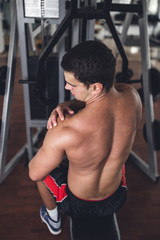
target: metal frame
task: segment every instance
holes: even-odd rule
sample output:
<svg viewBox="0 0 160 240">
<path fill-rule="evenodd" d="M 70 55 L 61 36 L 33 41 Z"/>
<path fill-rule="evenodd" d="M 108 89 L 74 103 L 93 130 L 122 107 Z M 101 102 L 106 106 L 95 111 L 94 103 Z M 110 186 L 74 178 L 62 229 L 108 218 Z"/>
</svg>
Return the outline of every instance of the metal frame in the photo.
<svg viewBox="0 0 160 240">
<path fill-rule="evenodd" d="M 27 24 L 31 24 L 35 23 L 36 19 L 34 18 L 29 18 L 24 16 L 24 5 L 23 1 L 19 0 L 16 0 L 18 25 L 19 35 L 20 49 L 21 59 L 22 79 L 27 82 L 28 78 L 28 65 L 27 60 L 28 56 L 28 52 L 26 40 L 27 31 L 26 26 Z M 23 85 L 24 99 L 25 113 L 26 129 L 28 148 L 27 146 L 29 161 L 33 156 L 34 152 L 33 151 L 32 130 L 33 127 L 46 127 L 47 120 L 38 120 L 40 119 L 32 120 L 31 117 L 30 105 L 29 90 L 29 86 L 26 84 Z M 51 24 L 60 24 L 65 15 L 65 1 L 59 1 L 59 18 L 51 19 L 47 19 L 48 23 Z M 60 95 L 59 101 L 64 101 L 64 91 L 61 90 L 64 89 L 64 83 L 62 73 L 63 75 L 62 71 L 59 71 L 59 97 Z M 58 42 L 59 48 L 59 59 L 61 59 L 63 54 L 64 54 L 64 38 L 63 38 Z"/>
<path fill-rule="evenodd" d="M 143 83 L 144 99 L 144 104 L 146 120 L 147 131 L 148 147 L 148 158 L 149 162 L 147 163 L 134 152 L 132 151 L 130 155 L 129 159 L 133 160 L 136 165 L 150 178 L 155 182 L 159 178 L 157 162 L 157 156 L 154 145 L 154 134 L 152 126 L 154 119 L 153 97 L 151 91 L 149 81 L 149 71 L 151 67 L 150 60 L 150 55 L 149 36 L 148 29 L 147 8 L 147 0 L 142 0 L 143 10 L 140 17 L 139 17 L 140 39 L 141 55 L 143 79 L 142 78 Z M 123 42 L 124 45 L 127 34 L 128 29 L 131 22 L 132 21 L 133 13 L 127 13 L 125 20 L 124 26 L 122 31 L 121 38 L 122 44 Z M 130 0 L 132 4 L 135 0 Z"/>
<path fill-rule="evenodd" d="M 18 38 L 17 19 L 16 8 L 16 4 L 14 0 L 12 0 L 11 3 L 11 31 L 10 36 L 9 49 L 7 65 L 7 69 L 6 84 L 3 102 L 2 118 L 2 122 L 0 138 L 0 183 L 4 180 L 22 158 L 27 151 L 27 145 L 26 143 L 6 165 L 7 144 L 8 140 L 11 110 L 13 96 L 14 82 L 15 76 L 16 62 L 18 43 Z M 38 139 L 38 136 L 42 129 L 38 129 L 37 133 L 33 137 L 33 143 L 36 143 Z"/>
<path fill-rule="evenodd" d="M 68 26 L 72 21 L 74 19 L 73 27 L 77 28 L 79 19 L 84 18 L 91 21 L 90 23 L 91 29 L 87 33 L 86 38 L 91 40 L 94 27 L 94 18 L 102 18 L 106 19 L 109 28 L 114 37 L 114 39 L 123 61 L 122 70 L 123 72 L 128 66 L 128 61 L 121 42 L 115 28 L 110 15 L 110 11 L 116 11 L 131 12 L 127 14 L 128 22 L 123 31 L 122 38 L 122 43 L 124 40 L 134 11 L 143 15 L 139 20 L 141 43 L 142 66 L 143 74 L 144 96 L 144 101 L 146 112 L 147 135 L 149 140 L 148 144 L 149 164 L 147 164 L 134 153 L 131 153 L 130 157 L 153 181 L 156 181 L 158 177 L 156 153 L 154 149 L 154 139 L 152 127 L 152 123 L 154 119 L 153 106 L 153 101 L 149 86 L 149 71 L 150 67 L 149 44 L 147 24 L 147 7 L 146 0 L 142 0 L 142 4 L 112 4 L 112 0 L 104 1 L 104 5 L 99 10 L 94 8 L 89 13 L 84 9 L 77 8 L 77 3 L 79 4 L 78 0 L 71 1 L 71 9 L 65 17 L 65 2 L 60 0 L 60 15 L 59 19 L 48 19 L 49 23 L 59 24 L 59 25 L 51 40 L 40 56 L 39 61 L 39 68 L 52 48 L 58 43 L 59 47 L 59 56 L 60 60 L 64 52 L 64 39 L 62 36 Z M 14 81 L 14 74 L 18 37 L 17 38 L 16 17 L 16 10 L 15 1 L 12 0 L 13 8 L 12 30 L 11 33 L 9 54 L 8 58 L 7 85 L 5 92 L 2 119 L 1 137 L 0 160 L 0 182 L 4 179 L 27 150 L 29 159 L 33 158 L 33 145 L 37 138 L 38 134 L 33 138 L 31 128 L 35 127 L 38 128 L 46 126 L 46 120 L 31 120 L 29 94 L 29 87 L 25 83 L 23 87 L 24 94 L 25 114 L 27 138 L 27 143 L 9 163 L 5 167 L 6 149 L 6 143 L 8 139 L 8 135 L 10 115 Z M 28 58 L 26 39 L 26 24 L 32 23 L 36 22 L 34 18 L 28 18 L 24 17 L 23 7 L 23 1 L 19 0 L 16 0 L 17 8 L 18 23 L 21 58 L 22 73 L 22 77 L 27 83 L 28 75 L 27 56 Z M 59 70 L 59 102 L 64 101 L 64 85 L 63 72 Z M 78 41 L 76 30 L 72 37 L 72 45 L 76 44 Z M 91 4 L 95 5 L 95 0 L 93 0 Z"/>
<path fill-rule="evenodd" d="M 148 164 L 146 163 L 141 159 L 133 153 L 132 154 L 132 158 L 134 158 L 134 162 L 138 165 L 140 169 L 146 173 L 153 181 L 157 181 L 159 177 L 157 163 L 157 157 L 154 145 L 154 134 L 152 126 L 154 119 L 154 118 L 153 97 L 151 91 L 149 81 L 149 71 L 151 67 L 150 60 L 150 56 L 149 37 L 148 30 L 147 9 L 147 1 L 143 0 L 143 17 L 139 18 L 140 36 L 141 56 L 142 62 L 143 82 L 144 100 L 144 104 L 146 120 L 147 131 L 148 147 L 148 156 L 149 162 Z"/>
<path fill-rule="evenodd" d="M 43 77 L 44 63 L 48 56 L 51 51 L 56 44 L 62 36 L 63 34 L 71 23 L 72 23 L 73 19 L 77 19 L 75 18 L 82 19 L 90 20 L 94 19 L 99 18 L 105 19 L 114 39 L 120 54 L 122 58 L 122 71 L 125 72 L 128 68 L 128 60 L 116 30 L 111 18 L 110 11 L 112 8 L 112 0 L 105 0 L 103 6 L 102 4 L 102 9 L 89 8 L 91 9 L 89 11 L 88 8 L 77 8 L 77 0 L 71 0 L 70 5 L 69 11 L 63 20 L 50 40 L 42 53 L 39 58 L 37 70 L 37 89 L 40 93 L 41 91 L 41 82 L 43 82 Z M 116 7 L 122 5 L 120 4 L 115 4 Z M 124 4 L 124 9 L 125 11 L 126 7 Z M 135 7 L 134 5 L 129 8 Z M 43 96 L 40 97 L 43 98 Z"/>
<path fill-rule="evenodd" d="M 11 161 L 10 162 L 7 166 L 8 167 L 5 166 L 6 158 L 7 146 L 9 130 L 9 126 L 11 109 L 12 98 L 13 94 L 14 78 L 15 74 L 16 56 L 17 52 L 18 38 L 16 20 L 16 9 L 14 1 L 11 2 L 12 7 L 10 8 L 12 9 L 11 16 L 12 14 L 11 20 L 12 18 L 11 25 L 11 30 L 8 57 L 7 68 L 6 85 L 3 104 L 2 118 L 2 122 L 0 140 L 0 183 L 5 177 L 9 171 L 11 171 L 14 165 L 18 160 L 18 159 Z"/>
<path fill-rule="evenodd" d="M 3 52 L 5 48 L 4 39 L 3 29 L 2 24 L 3 26 L 2 22 L 3 18 L 3 9 L 2 11 L 3 7 L 1 2 L 0 4 L 0 34 L 1 32 L 0 37 L 0 53 L 2 53 Z"/>
</svg>

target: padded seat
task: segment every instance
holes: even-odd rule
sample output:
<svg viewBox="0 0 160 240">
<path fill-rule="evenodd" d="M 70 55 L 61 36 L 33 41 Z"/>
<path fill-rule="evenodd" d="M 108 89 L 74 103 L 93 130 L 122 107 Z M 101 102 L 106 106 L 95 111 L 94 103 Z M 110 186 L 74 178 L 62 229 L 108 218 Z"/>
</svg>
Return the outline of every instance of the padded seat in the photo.
<svg viewBox="0 0 160 240">
<path fill-rule="evenodd" d="M 115 214 L 105 217 L 100 217 L 89 219 L 76 218 L 70 217 L 70 232 L 71 240 L 120 240 L 120 234 L 116 217 L 116 215 Z"/>
</svg>

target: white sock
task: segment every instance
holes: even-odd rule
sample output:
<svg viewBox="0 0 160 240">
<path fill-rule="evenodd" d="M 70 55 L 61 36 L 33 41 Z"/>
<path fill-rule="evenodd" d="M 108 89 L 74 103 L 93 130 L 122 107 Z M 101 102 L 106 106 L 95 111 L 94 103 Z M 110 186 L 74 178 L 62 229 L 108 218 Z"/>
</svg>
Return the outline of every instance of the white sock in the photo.
<svg viewBox="0 0 160 240">
<path fill-rule="evenodd" d="M 53 219 L 55 221 L 59 220 L 58 219 L 58 208 L 57 207 L 51 210 L 48 210 L 46 207 L 46 209 L 51 219 Z"/>
</svg>

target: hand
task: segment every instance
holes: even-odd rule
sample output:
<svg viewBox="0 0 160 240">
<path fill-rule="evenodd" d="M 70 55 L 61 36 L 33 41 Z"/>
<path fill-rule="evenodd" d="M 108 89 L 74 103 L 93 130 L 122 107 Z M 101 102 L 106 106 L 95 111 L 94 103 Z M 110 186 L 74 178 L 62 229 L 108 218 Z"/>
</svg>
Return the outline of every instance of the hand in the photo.
<svg viewBox="0 0 160 240">
<path fill-rule="evenodd" d="M 70 114 L 74 114 L 74 112 L 71 108 L 67 106 L 67 102 L 66 102 L 59 104 L 52 112 L 48 120 L 47 125 L 47 129 L 51 129 L 54 125 L 54 127 L 57 126 L 57 117 L 59 117 L 63 122 L 64 118 L 64 113 L 66 112 Z"/>
</svg>

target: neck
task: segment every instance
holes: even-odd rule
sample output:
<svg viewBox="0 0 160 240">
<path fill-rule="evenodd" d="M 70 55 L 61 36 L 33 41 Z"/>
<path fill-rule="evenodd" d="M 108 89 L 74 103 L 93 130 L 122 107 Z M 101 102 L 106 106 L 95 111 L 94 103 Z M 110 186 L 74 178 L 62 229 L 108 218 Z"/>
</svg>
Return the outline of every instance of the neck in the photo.
<svg viewBox="0 0 160 240">
<path fill-rule="evenodd" d="M 110 92 L 105 92 L 107 91 L 103 90 L 99 93 L 90 97 L 86 102 L 86 106 L 96 102 L 98 102 L 104 99 L 105 97 L 105 99 L 109 98 L 108 99 L 116 93 L 116 91 L 114 87 L 113 87 L 108 91 Z"/>
</svg>

